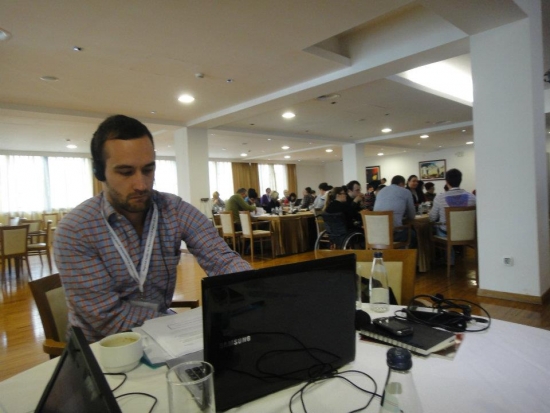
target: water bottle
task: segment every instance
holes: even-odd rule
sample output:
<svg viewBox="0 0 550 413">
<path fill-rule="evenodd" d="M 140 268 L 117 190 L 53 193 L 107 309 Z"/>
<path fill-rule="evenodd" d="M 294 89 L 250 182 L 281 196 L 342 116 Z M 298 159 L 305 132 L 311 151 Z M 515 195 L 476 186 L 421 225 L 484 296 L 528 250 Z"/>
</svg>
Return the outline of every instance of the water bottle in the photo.
<svg viewBox="0 0 550 413">
<path fill-rule="evenodd" d="M 386 269 L 382 257 L 382 252 L 375 251 L 371 274 L 369 285 L 370 305 L 370 310 L 377 312 L 385 312 L 389 310 L 389 289 Z"/>
<path fill-rule="evenodd" d="M 387 364 L 389 369 L 380 408 L 379 413 L 422 413 L 422 408 L 418 394 L 415 387 L 411 371 L 412 363 L 412 358 L 409 350 L 402 348 L 390 348 L 387 353 Z"/>
</svg>

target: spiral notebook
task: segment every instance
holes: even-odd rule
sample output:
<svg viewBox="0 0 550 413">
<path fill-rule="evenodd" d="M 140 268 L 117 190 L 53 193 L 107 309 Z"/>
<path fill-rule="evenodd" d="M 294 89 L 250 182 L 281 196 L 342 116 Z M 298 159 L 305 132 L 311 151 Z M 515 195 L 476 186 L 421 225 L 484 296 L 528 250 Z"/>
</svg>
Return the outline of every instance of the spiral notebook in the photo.
<svg viewBox="0 0 550 413">
<path fill-rule="evenodd" d="M 405 348 L 413 352 L 423 355 L 428 355 L 454 345 L 455 343 L 455 333 L 448 332 L 423 325 L 400 319 L 399 321 L 412 327 L 414 331 L 412 335 L 400 337 L 392 334 L 376 325 L 372 324 L 368 330 L 360 330 L 359 333 L 363 336 L 398 347 Z"/>
</svg>

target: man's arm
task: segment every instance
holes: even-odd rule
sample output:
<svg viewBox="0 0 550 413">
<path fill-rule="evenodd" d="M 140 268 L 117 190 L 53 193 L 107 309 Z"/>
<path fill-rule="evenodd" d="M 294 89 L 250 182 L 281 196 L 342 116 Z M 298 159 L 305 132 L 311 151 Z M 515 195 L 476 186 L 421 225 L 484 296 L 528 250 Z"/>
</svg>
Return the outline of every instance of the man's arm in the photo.
<svg viewBox="0 0 550 413">
<path fill-rule="evenodd" d="M 235 198 L 236 203 L 241 211 L 242 210 L 254 211 L 256 210 L 256 206 L 254 205 L 250 205 L 240 196 L 236 197 Z"/>
<path fill-rule="evenodd" d="M 70 323 L 81 327 L 84 331 L 88 341 L 95 341 L 105 336 L 129 329 L 159 315 L 159 311 L 149 308 L 133 306 L 126 301 L 121 301 L 120 290 L 135 289 L 136 285 L 124 285 L 112 275 L 107 263 L 111 258 L 108 254 L 102 255 L 96 244 L 96 240 L 90 239 L 68 216 L 57 226 L 54 242 L 54 254 L 65 291 L 70 312 Z"/>
<path fill-rule="evenodd" d="M 408 194 L 406 194 L 406 216 L 410 223 L 411 222 L 415 219 L 416 213 L 416 209 L 415 209 L 413 197 L 411 192 L 407 190 Z"/>
<path fill-rule="evenodd" d="M 432 208 L 429 213 L 429 220 L 433 222 L 438 222 L 440 219 L 441 214 L 442 210 L 441 198 L 442 194 L 439 194 L 435 196 L 435 197 L 432 204 Z"/>
</svg>

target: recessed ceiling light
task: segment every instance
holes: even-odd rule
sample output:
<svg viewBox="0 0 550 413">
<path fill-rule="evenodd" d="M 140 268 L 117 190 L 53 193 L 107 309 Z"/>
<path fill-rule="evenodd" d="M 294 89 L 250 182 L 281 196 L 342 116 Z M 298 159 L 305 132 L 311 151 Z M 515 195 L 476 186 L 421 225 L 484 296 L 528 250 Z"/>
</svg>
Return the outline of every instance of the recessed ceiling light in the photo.
<svg viewBox="0 0 550 413">
<path fill-rule="evenodd" d="M 473 141 L 469 141 L 465 143 L 468 145 L 470 145 L 474 143 Z"/>
<path fill-rule="evenodd" d="M 333 149 L 326 149 L 326 152 L 329 153 L 333 152 Z"/>
<path fill-rule="evenodd" d="M 70 144 L 66 145 L 67 148 L 72 149 L 76 149 L 77 147 L 78 146 L 73 144 Z"/>
<path fill-rule="evenodd" d="M 267 138 L 268 142 L 269 141 L 273 140 L 271 138 Z"/>
<path fill-rule="evenodd" d="M 233 79 L 229 78 L 225 81 L 228 83 L 232 83 L 235 81 Z"/>
<path fill-rule="evenodd" d="M 78 52 L 82 51 L 83 49 L 83 48 L 78 46 L 74 46 L 72 50 Z"/>
<path fill-rule="evenodd" d="M 195 99 L 194 97 L 188 94 L 183 94 L 178 97 L 178 101 L 182 103 L 192 103 Z"/>
<path fill-rule="evenodd" d="M 385 153 L 381 152 L 376 155 L 380 156 L 383 156 L 384 154 Z"/>
<path fill-rule="evenodd" d="M 50 82 L 54 82 L 60 80 L 57 77 L 53 76 L 41 76 L 40 79 L 44 81 Z"/>
<path fill-rule="evenodd" d="M 286 159 L 288 159 L 292 156 L 288 155 L 285 155 L 284 158 Z"/>
<path fill-rule="evenodd" d="M 385 128 L 381 130 L 381 132 L 386 133 L 388 133 L 392 131 L 393 130 L 389 128 Z"/>
<path fill-rule="evenodd" d="M 463 132 L 463 133 L 467 131 L 465 129 L 461 131 Z"/>
<path fill-rule="evenodd" d="M 285 145 L 286 146 L 282 146 L 283 151 L 284 150 L 286 150 L 290 149 L 290 147 Z"/>
<path fill-rule="evenodd" d="M 429 138 L 429 135 L 425 134 L 424 135 L 420 135 L 420 138 L 424 139 Z"/>
<path fill-rule="evenodd" d="M 245 157 L 248 155 L 245 153 L 241 153 L 240 155 L 241 157 Z"/>
<path fill-rule="evenodd" d="M 290 119 L 295 117 L 296 115 L 294 113 L 290 112 L 286 112 L 281 116 L 287 119 Z"/>
<path fill-rule="evenodd" d="M 0 28 L 0 41 L 6 41 L 10 39 L 12 34 L 5 30 Z"/>
</svg>

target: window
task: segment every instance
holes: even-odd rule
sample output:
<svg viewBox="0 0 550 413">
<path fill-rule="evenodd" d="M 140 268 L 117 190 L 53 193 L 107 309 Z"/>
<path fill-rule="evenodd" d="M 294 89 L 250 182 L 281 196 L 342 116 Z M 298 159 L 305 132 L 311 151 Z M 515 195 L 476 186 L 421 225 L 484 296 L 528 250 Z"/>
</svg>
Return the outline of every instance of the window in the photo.
<svg viewBox="0 0 550 413">
<path fill-rule="evenodd" d="M 0 155 L 0 212 L 27 212 L 46 211 L 73 208 L 93 195 L 91 172 L 91 161 L 85 158 L 29 156 L 11 155 Z"/>
<path fill-rule="evenodd" d="M 218 191 L 222 200 L 227 200 L 234 194 L 232 166 L 231 162 L 221 162 L 209 161 L 209 174 L 210 196 L 214 191 Z"/>
<path fill-rule="evenodd" d="M 258 164 L 259 171 L 259 175 L 260 185 L 259 191 L 261 194 L 265 193 L 265 188 L 270 188 L 279 192 L 279 196 L 283 198 L 283 191 L 288 188 L 288 181 L 287 166 L 282 164 Z"/>
<path fill-rule="evenodd" d="M 154 189 L 161 192 L 165 192 L 174 194 L 178 195 L 178 188 L 177 171 L 176 162 L 172 160 L 156 160 L 155 179 L 154 185 Z"/>
</svg>

